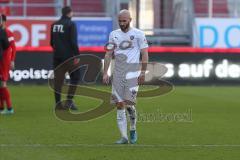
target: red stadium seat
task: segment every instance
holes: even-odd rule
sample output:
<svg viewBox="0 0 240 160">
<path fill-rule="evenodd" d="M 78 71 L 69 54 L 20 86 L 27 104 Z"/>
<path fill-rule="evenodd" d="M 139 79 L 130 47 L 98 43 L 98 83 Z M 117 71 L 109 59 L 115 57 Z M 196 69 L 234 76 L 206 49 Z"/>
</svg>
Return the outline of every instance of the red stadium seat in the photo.
<svg viewBox="0 0 240 160">
<path fill-rule="evenodd" d="M 99 0 L 72 0 L 71 3 L 72 8 L 74 12 L 78 15 L 83 15 L 85 13 L 90 13 L 98 15 L 98 13 L 103 13 L 104 11 L 104 7 L 105 9 L 103 1 Z"/>
<path fill-rule="evenodd" d="M 0 3 L 9 3 L 9 0 L 0 0 Z"/>
<path fill-rule="evenodd" d="M 56 1 L 54 0 L 27 0 L 28 3 L 54 3 Z"/>
<path fill-rule="evenodd" d="M 104 1 L 100 0 L 71 0 L 71 4 L 70 5 L 77 16 L 104 16 L 105 10 L 105 6 Z M 31 6 L 31 4 L 35 5 L 40 3 L 45 4 L 56 4 L 56 0 L 27 0 L 27 2 L 28 6 L 26 10 L 27 16 L 56 16 L 56 10 L 55 6 L 51 5 L 45 7 L 41 7 Z M 24 0 L 0 0 L 0 2 L 8 3 L 10 4 L 11 2 L 11 7 L 8 9 L 12 16 L 23 16 L 24 14 L 24 8 L 23 3 L 24 5 Z M 14 4 L 17 4 L 21 6 L 14 6 Z M 65 4 L 68 2 L 65 0 L 64 3 Z"/>
<path fill-rule="evenodd" d="M 55 16 L 55 8 L 54 6 L 44 7 L 34 7 L 28 6 L 27 9 L 27 16 Z M 24 14 L 24 7 L 22 6 L 13 6 L 9 9 L 11 10 L 11 15 L 14 16 L 23 16 Z M 31 4 L 46 3 L 50 4 L 54 4 L 55 2 L 55 0 L 27 0 L 28 5 Z M 12 0 L 11 3 L 14 4 L 23 4 L 24 0 Z"/>
<path fill-rule="evenodd" d="M 15 3 L 23 3 L 25 1 L 23 0 L 13 0 L 10 2 Z"/>
<path fill-rule="evenodd" d="M 10 8 L 6 6 L 1 6 L 0 9 L 0 13 L 7 15 L 10 15 Z"/>
<path fill-rule="evenodd" d="M 33 7 L 29 7 L 27 8 L 27 12 L 28 16 L 55 16 L 55 7 L 53 6 L 48 6 L 50 7 L 45 7 L 41 9 L 42 8 Z M 27 1 L 29 4 L 44 3 L 49 3 L 53 4 L 56 2 L 53 0 L 29 0 Z"/>
<path fill-rule="evenodd" d="M 228 8 L 228 4 L 227 0 L 213 0 L 213 17 L 228 17 L 229 13 Z M 208 16 L 208 0 L 194 0 L 194 7 L 195 13 L 197 17 L 204 17 Z"/>
</svg>

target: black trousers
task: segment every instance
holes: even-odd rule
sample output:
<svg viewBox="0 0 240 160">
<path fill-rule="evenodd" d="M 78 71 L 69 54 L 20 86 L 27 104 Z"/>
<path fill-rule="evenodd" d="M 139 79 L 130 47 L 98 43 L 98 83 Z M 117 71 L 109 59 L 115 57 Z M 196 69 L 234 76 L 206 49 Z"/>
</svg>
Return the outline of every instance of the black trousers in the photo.
<svg viewBox="0 0 240 160">
<path fill-rule="evenodd" d="M 61 94 L 67 94 L 67 98 L 68 100 L 72 100 L 75 94 L 80 77 L 80 70 L 78 69 L 74 69 L 77 67 L 74 67 L 74 59 L 70 60 L 58 58 L 54 58 L 53 60 L 54 72 L 54 84 L 55 96 L 55 100 L 56 104 L 60 102 L 61 102 Z M 70 80 L 68 85 L 64 84 L 65 78 L 65 74 L 67 71 L 70 77 Z"/>
</svg>

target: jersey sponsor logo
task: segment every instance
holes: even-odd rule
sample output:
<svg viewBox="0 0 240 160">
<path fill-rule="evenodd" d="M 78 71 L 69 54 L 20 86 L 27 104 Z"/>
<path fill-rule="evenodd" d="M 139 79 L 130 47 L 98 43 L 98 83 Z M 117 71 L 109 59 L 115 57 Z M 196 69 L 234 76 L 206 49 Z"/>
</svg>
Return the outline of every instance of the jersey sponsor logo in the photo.
<svg viewBox="0 0 240 160">
<path fill-rule="evenodd" d="M 130 40 L 134 40 L 135 37 L 132 35 L 130 36 Z"/>
<path fill-rule="evenodd" d="M 126 50 L 130 48 L 133 48 L 132 42 L 130 41 L 122 41 L 119 45 L 119 46 L 115 43 L 111 42 L 107 43 L 104 48 L 106 51 L 111 51 L 117 48 L 117 47 L 122 50 Z"/>
<path fill-rule="evenodd" d="M 126 49 L 132 48 L 132 42 L 130 41 L 122 41 L 119 46 L 120 49 L 123 50 L 128 50 Z"/>
</svg>

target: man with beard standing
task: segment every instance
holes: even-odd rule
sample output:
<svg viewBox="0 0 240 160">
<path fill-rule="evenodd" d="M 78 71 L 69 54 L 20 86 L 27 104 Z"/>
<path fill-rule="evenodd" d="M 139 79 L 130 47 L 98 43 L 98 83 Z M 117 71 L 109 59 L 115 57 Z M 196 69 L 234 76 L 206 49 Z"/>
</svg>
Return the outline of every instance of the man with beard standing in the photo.
<svg viewBox="0 0 240 160">
<path fill-rule="evenodd" d="M 128 144 L 127 125 L 127 121 L 125 109 L 127 111 L 130 119 L 130 143 L 134 144 L 137 142 L 136 121 L 137 121 L 136 104 L 136 98 L 138 90 L 138 85 L 143 83 L 145 79 L 145 74 L 147 66 L 148 60 L 148 44 L 144 32 L 136 28 L 130 27 L 131 17 L 129 10 L 121 10 L 118 16 L 118 20 L 120 28 L 111 32 L 109 38 L 109 42 L 106 46 L 107 53 L 106 51 L 104 62 L 104 66 L 103 83 L 108 84 L 109 82 L 109 78 L 108 71 L 111 60 L 114 54 L 115 60 L 115 64 L 113 72 L 112 89 L 112 103 L 116 104 L 117 108 L 117 123 L 121 134 L 121 138 L 115 144 Z M 140 60 L 140 54 L 142 58 L 140 62 Z"/>
</svg>

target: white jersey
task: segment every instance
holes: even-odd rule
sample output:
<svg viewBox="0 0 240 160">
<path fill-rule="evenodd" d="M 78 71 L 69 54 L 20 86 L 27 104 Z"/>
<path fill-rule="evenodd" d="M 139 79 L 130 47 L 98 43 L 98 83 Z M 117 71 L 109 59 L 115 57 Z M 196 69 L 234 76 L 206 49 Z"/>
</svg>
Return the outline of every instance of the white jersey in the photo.
<svg viewBox="0 0 240 160">
<path fill-rule="evenodd" d="M 125 33 L 120 30 L 122 29 L 118 29 L 111 32 L 109 38 L 109 42 L 111 43 L 115 43 L 116 45 L 116 47 L 114 51 L 114 55 L 116 56 L 122 54 L 120 55 L 125 55 L 127 59 L 126 63 L 139 63 L 141 49 L 148 48 L 148 45 L 144 32 L 138 29 L 134 28 L 130 28 L 130 30 L 129 31 Z M 124 41 L 129 41 L 133 44 L 132 45 L 130 48 L 126 49 L 121 49 L 120 44 Z"/>
<path fill-rule="evenodd" d="M 112 90 L 112 102 L 121 102 L 125 100 L 127 100 L 135 103 L 136 99 L 136 94 L 138 90 L 138 84 L 137 77 L 139 76 L 140 72 L 139 73 L 140 65 L 140 53 L 141 49 L 148 48 L 148 44 L 145 35 L 141 30 L 134 28 L 130 28 L 130 30 L 126 33 L 122 32 L 120 29 L 112 31 L 110 34 L 109 39 L 109 43 L 113 43 L 117 46 L 114 50 L 115 62 L 113 73 Z M 121 48 L 121 43 L 124 42 L 130 42 L 131 44 L 130 48 L 125 49 Z"/>
</svg>

